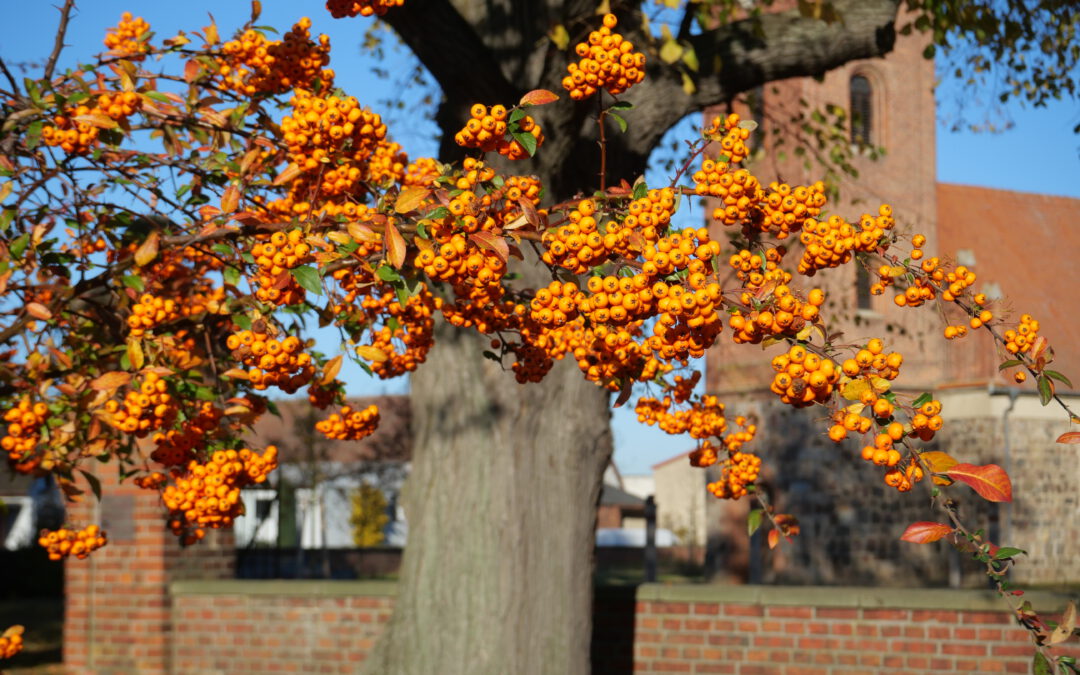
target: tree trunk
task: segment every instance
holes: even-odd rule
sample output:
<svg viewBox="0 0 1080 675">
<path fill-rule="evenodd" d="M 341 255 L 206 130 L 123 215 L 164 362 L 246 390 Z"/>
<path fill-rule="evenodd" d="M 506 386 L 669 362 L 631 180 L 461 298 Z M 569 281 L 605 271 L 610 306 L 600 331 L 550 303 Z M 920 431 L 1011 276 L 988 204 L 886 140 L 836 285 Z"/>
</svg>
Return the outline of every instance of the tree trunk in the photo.
<svg viewBox="0 0 1080 675">
<path fill-rule="evenodd" d="M 403 496 L 409 532 L 394 615 L 368 664 L 368 673 L 428 674 L 589 673 L 594 529 L 602 473 L 612 452 L 606 392 L 586 381 L 571 360 L 558 363 L 542 384 L 520 385 L 496 363 L 478 357 L 488 339 L 443 324 L 427 363 L 413 376 L 411 390 L 415 431 L 412 467 Z"/>
<path fill-rule="evenodd" d="M 413 464 L 402 499 L 410 527 L 394 615 L 366 665 L 372 674 L 580 674 L 589 673 L 594 530 L 602 473 L 612 453 L 607 392 L 586 381 L 571 359 L 560 361 L 541 384 L 518 385 L 511 374 L 480 355 L 490 338 L 440 324 L 429 359 L 412 378 Z M 844 21 L 827 24 L 792 11 L 724 25 L 711 32 L 682 36 L 693 43 L 703 65 L 688 89 L 681 68 L 651 57 L 646 80 L 624 97 L 634 103 L 629 134 L 610 129 L 607 140 L 608 185 L 642 174 L 649 153 L 666 131 L 688 113 L 721 102 L 771 79 L 821 73 L 848 60 L 882 54 L 891 50 L 897 0 L 836 0 Z M 555 24 L 564 24 L 576 41 L 596 25 L 593 0 L 423 0 L 390 11 L 385 17 L 442 87 L 444 98 L 436 118 L 444 133 L 440 154 L 445 162 L 462 155 L 452 140 L 474 102 L 513 104 L 524 92 L 538 87 L 558 91 L 570 52 L 556 49 L 546 35 Z M 562 103 L 533 109 L 549 139 L 534 159 L 512 167 L 512 173 L 537 175 L 546 187 L 549 203 L 587 193 L 600 186 L 595 101 L 582 105 Z M 640 0 L 629 1 L 619 28 L 640 47 L 652 41 L 641 33 Z M 525 264 L 523 283 L 533 288 L 547 283 L 546 270 Z"/>
</svg>

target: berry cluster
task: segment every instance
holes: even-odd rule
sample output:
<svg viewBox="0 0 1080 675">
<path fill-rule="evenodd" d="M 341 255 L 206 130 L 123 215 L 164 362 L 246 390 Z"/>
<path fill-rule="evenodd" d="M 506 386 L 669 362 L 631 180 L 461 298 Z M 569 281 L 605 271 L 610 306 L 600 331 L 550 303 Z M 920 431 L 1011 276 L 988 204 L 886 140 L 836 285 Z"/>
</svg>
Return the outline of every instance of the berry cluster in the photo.
<svg viewBox="0 0 1080 675">
<path fill-rule="evenodd" d="M 354 17 L 360 15 L 365 17 L 374 15 L 383 16 L 389 8 L 404 5 L 404 0 L 327 0 L 326 7 L 334 18 Z"/>
<path fill-rule="evenodd" d="M 884 475 L 884 481 L 888 486 L 893 487 L 901 492 L 906 492 L 911 490 L 914 484 L 920 482 L 924 476 L 924 471 L 918 464 L 916 459 L 912 458 L 906 467 L 902 468 L 898 466 L 891 469 Z"/>
<path fill-rule="evenodd" d="M 93 106 L 79 105 L 52 118 L 53 124 L 44 126 L 41 131 L 42 142 L 51 147 L 59 147 L 69 154 L 84 154 L 96 145 L 101 128 L 123 123 L 136 109 L 140 103 L 139 95 L 132 91 L 101 94 Z"/>
<path fill-rule="evenodd" d="M 63 528 L 54 531 L 42 530 L 38 539 L 38 544 L 47 550 L 49 560 L 58 561 L 72 555 L 79 559 L 84 559 L 92 552 L 106 545 L 107 541 L 107 534 L 96 525 L 89 525 L 79 530 Z"/>
<path fill-rule="evenodd" d="M 793 186 L 775 181 L 769 184 L 769 195 L 760 203 L 761 213 L 759 218 L 755 213 L 755 222 L 760 232 L 773 232 L 778 239 L 785 239 L 793 232 L 802 231 L 808 218 L 817 218 L 826 202 L 824 182 L 818 181 L 809 186 Z"/>
<path fill-rule="evenodd" d="M 8 458 L 17 468 L 24 465 L 28 471 L 36 465 L 34 452 L 41 439 L 41 431 L 47 420 L 49 413 L 47 405 L 41 402 L 33 403 L 27 395 L 20 399 L 18 404 L 5 412 L 3 418 L 8 424 L 7 433 L 0 441 L 0 447 L 8 453 Z"/>
<path fill-rule="evenodd" d="M 309 383 L 315 372 L 310 355 L 303 351 L 303 343 L 295 335 L 278 340 L 264 321 L 260 321 L 250 330 L 245 330 L 228 336 L 226 345 L 232 352 L 232 357 L 248 366 L 247 378 L 256 390 L 262 390 L 275 385 L 290 395 Z"/>
<path fill-rule="evenodd" d="M 825 294 L 820 288 L 811 289 L 806 302 L 799 300 L 785 283 L 774 288 L 769 301 L 750 311 L 739 309 L 732 312 L 729 323 L 733 331 L 733 341 L 738 344 L 744 343 L 757 344 L 767 337 L 788 336 L 798 335 L 808 322 L 814 321 L 819 315 L 821 306 L 825 300 Z M 744 292 L 741 299 L 744 306 L 752 306 L 753 300 L 751 292 Z"/>
<path fill-rule="evenodd" d="M 521 159 L 531 155 L 516 139 L 506 137 L 507 131 L 513 130 L 514 124 L 520 132 L 529 134 L 536 140 L 535 147 L 542 145 L 544 138 L 541 128 L 531 116 L 525 115 L 519 119 L 508 124 L 507 120 L 508 112 L 504 105 L 495 105 L 490 108 L 478 102 L 470 108 L 470 118 L 463 129 L 455 134 L 455 141 L 459 146 L 478 149 L 483 152 L 495 151 L 511 160 Z"/>
<path fill-rule="evenodd" d="M 862 215 L 858 229 L 838 216 L 830 216 L 827 221 L 821 222 L 809 217 L 803 222 L 800 240 L 806 247 L 798 266 L 798 273 L 812 277 L 818 270 L 837 267 L 850 261 L 855 252 L 869 253 L 875 250 L 884 234 L 895 226 L 891 206 L 884 204 L 879 207 L 879 213 L 876 217 L 868 214 Z"/>
<path fill-rule="evenodd" d="M 305 234 L 299 229 L 293 229 L 287 232 L 274 232 L 267 241 L 257 242 L 252 249 L 252 255 L 258 268 L 254 281 L 256 286 L 255 295 L 262 302 L 278 306 L 293 305 L 303 302 L 305 295 L 304 289 L 288 271 L 303 264 L 310 260 L 310 245 L 303 240 Z"/>
<path fill-rule="evenodd" d="M 613 95 L 618 95 L 644 79 L 645 54 L 635 51 L 632 43 L 613 31 L 617 24 L 617 18 L 611 14 L 603 16 L 603 26 L 589 33 L 587 41 L 575 45 L 575 52 L 580 58 L 579 62 L 568 64 L 568 74 L 561 82 L 573 100 L 581 100 L 592 95 L 601 88 L 605 88 Z"/>
<path fill-rule="evenodd" d="M 709 126 L 702 130 L 703 137 L 718 142 L 722 153 L 728 157 L 727 161 L 734 164 L 742 162 L 750 153 L 746 142 L 750 136 L 751 130 L 740 124 L 740 118 L 738 114 L 732 113 L 725 117 L 714 116 Z"/>
<path fill-rule="evenodd" d="M 312 41 L 310 34 L 311 20 L 305 16 L 279 41 L 269 41 L 263 33 L 251 28 L 222 46 L 221 56 L 217 57 L 219 88 L 249 97 L 259 94 L 279 94 L 298 87 L 309 88 L 319 79 L 325 87 L 333 89 L 334 72 L 323 68 L 328 65 L 330 48 L 328 35 L 320 35 L 317 43 Z"/>
<path fill-rule="evenodd" d="M 23 646 L 23 639 L 24 627 L 20 625 L 16 625 L 8 628 L 0 635 L 0 659 L 10 659 L 22 650 Z"/>
<path fill-rule="evenodd" d="M 721 466 L 721 475 L 720 479 L 707 485 L 707 489 L 716 497 L 722 499 L 737 499 L 749 493 L 746 486 L 756 480 L 760 472 L 761 458 L 751 453 L 733 452 Z"/>
<path fill-rule="evenodd" d="M 172 475 L 174 482 L 162 491 L 162 498 L 170 513 L 169 527 L 175 535 L 181 537 L 186 546 L 204 537 L 206 526 L 213 529 L 230 526 L 243 511 L 240 491 L 243 487 L 264 482 L 269 473 L 277 468 L 277 447 L 270 445 L 261 455 L 248 449 L 215 451 L 208 462 L 201 464 L 194 459 L 189 462 L 185 472 L 173 468 Z"/>
<path fill-rule="evenodd" d="M 143 439 L 152 431 L 171 425 L 177 416 L 177 402 L 168 391 L 168 382 L 155 372 L 148 372 L 142 383 L 128 391 L 122 404 L 113 399 L 106 402 L 104 408 L 109 415 L 113 426 L 122 431 Z"/>
<path fill-rule="evenodd" d="M 114 28 L 109 28 L 104 39 L 105 46 L 115 54 L 123 55 L 129 58 L 147 53 L 150 49 L 147 39 L 150 29 L 149 24 L 141 17 L 135 17 L 129 12 L 124 12 L 118 25 Z"/>
<path fill-rule="evenodd" d="M 172 429 L 154 434 L 152 441 L 157 446 L 151 454 L 151 459 L 167 467 L 183 465 L 195 457 L 196 452 L 205 447 L 208 437 L 216 431 L 224 412 L 209 402 L 203 401 L 196 415 L 184 421 L 180 429 Z"/>
<path fill-rule="evenodd" d="M 801 343 L 792 346 L 786 354 L 779 355 L 772 360 L 772 367 L 776 372 L 770 388 L 783 402 L 798 408 L 805 407 L 817 402 L 823 403 L 828 400 L 841 376 L 841 371 L 831 360 L 810 352 Z"/>
<path fill-rule="evenodd" d="M 373 404 L 362 410 L 355 410 L 347 405 L 341 408 L 340 413 L 331 414 L 329 418 L 317 422 L 315 426 L 317 430 L 331 440 L 360 440 L 374 433 L 379 423 L 380 419 L 378 407 Z"/>
<path fill-rule="evenodd" d="M 690 402 L 690 408 L 671 410 L 676 401 L 672 396 L 666 396 L 661 400 L 650 397 L 642 397 L 634 408 L 639 421 L 650 426 L 656 425 L 668 434 L 677 435 L 685 433 L 696 439 L 719 438 L 727 429 L 727 422 L 724 414 L 725 406 L 714 396 L 705 395 L 698 401 Z"/>
<path fill-rule="evenodd" d="M 182 315 L 175 300 L 158 297 L 145 292 L 132 307 L 132 312 L 126 320 L 130 330 L 129 336 L 137 338 L 143 337 L 147 331 L 152 331 L 155 327 L 175 320 Z"/>
<path fill-rule="evenodd" d="M 1017 328 L 1005 331 L 1004 336 L 1006 343 L 1006 350 L 1012 354 L 1029 352 L 1038 336 L 1038 332 L 1040 327 L 1039 321 L 1034 319 L 1030 314 L 1023 314 L 1020 318 L 1020 322 Z"/>
</svg>

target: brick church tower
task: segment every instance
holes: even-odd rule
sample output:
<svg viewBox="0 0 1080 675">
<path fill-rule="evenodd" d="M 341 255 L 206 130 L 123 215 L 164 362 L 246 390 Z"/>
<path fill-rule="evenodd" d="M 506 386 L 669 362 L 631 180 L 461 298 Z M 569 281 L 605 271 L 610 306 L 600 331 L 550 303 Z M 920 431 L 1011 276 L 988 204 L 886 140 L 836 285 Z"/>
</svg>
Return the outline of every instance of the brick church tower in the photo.
<svg viewBox="0 0 1080 675">
<path fill-rule="evenodd" d="M 747 543 L 745 522 L 750 500 L 708 502 L 707 562 L 719 580 L 815 584 L 932 585 L 984 584 L 983 577 L 946 546 L 914 547 L 897 540 L 907 523 L 932 519 L 921 487 L 902 495 L 882 483 L 882 471 L 860 459 L 858 438 L 837 445 L 824 436 L 828 425 L 819 406 L 797 411 L 783 404 L 767 388 L 773 374 L 769 361 L 787 346 L 759 347 L 733 344 L 727 331 L 707 356 L 706 389 L 728 405 L 729 415 L 754 414 L 760 427 L 754 446 L 766 467 L 759 482 L 782 511 L 800 518 L 802 536 L 768 552 L 759 533 Z M 923 57 L 920 37 L 899 37 L 895 50 L 883 59 L 853 62 L 818 79 L 794 79 L 764 86 L 734 107 L 759 121 L 762 151 L 748 166 L 764 185 L 776 178 L 795 186 L 823 178 L 825 170 L 812 150 L 797 155 L 795 146 L 816 147 L 806 128 L 842 112 L 857 176 L 841 175 L 833 181 L 840 193 L 823 210 L 854 222 L 883 203 L 892 204 L 897 232 L 927 236 L 926 252 L 969 265 L 987 254 L 960 248 L 971 240 L 994 253 L 982 221 L 973 221 L 968 204 L 957 204 L 973 189 L 936 182 L 934 64 Z M 1012 473 L 1020 502 L 1007 506 L 987 504 L 969 492 L 955 490 L 967 520 L 985 528 L 993 539 L 1032 550 L 1031 560 L 1043 555 L 1042 568 L 1018 566 L 1017 580 L 1048 582 L 1080 578 L 1076 556 L 1039 529 L 1055 530 L 1050 517 L 1034 504 L 1050 480 L 1051 513 L 1068 513 L 1069 485 L 1045 470 L 1063 451 L 1076 461 L 1074 446 L 1054 446 L 1046 412 L 1035 411 L 1002 425 L 1010 391 L 997 373 L 994 346 L 988 338 L 973 336 L 960 346 L 942 340 L 942 319 L 934 308 L 897 308 L 892 293 L 869 295 L 870 276 L 853 263 L 817 274 L 809 283 L 827 291 L 823 317 L 843 331 L 842 344 L 865 344 L 870 337 L 883 337 L 888 351 L 900 351 L 905 359 L 893 391 L 913 397 L 930 390 L 944 403 L 946 426 L 935 441 L 936 447 L 973 463 L 999 463 Z M 1069 207 L 1061 203 L 1036 201 L 1052 233 Z M 980 190 L 1011 205 L 1031 205 L 1037 195 Z M 793 269 L 802 246 L 793 237 L 784 268 Z M 1006 275 L 1005 270 L 979 266 L 980 279 Z M 869 145 L 882 150 L 879 158 L 860 148 Z M 1020 404 L 1038 407 L 1028 391 Z M 724 240 L 721 225 L 713 223 L 714 235 Z M 983 283 L 979 290 L 992 293 L 995 286 Z M 1019 485 L 1028 485 L 1032 493 L 1024 496 Z M 733 276 L 724 288 L 739 284 Z"/>
</svg>

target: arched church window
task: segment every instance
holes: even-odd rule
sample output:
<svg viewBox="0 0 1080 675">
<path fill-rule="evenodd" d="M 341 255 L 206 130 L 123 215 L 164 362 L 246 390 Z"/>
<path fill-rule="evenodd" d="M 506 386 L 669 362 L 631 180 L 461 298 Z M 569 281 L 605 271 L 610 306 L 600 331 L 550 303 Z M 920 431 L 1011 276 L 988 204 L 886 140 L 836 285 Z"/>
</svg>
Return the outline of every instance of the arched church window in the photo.
<svg viewBox="0 0 1080 675">
<path fill-rule="evenodd" d="M 850 142 L 861 145 L 868 145 L 872 143 L 872 123 L 873 119 L 872 100 L 872 90 L 870 82 L 865 76 L 856 75 L 851 78 L 849 87 L 850 91 L 851 137 Z"/>
</svg>

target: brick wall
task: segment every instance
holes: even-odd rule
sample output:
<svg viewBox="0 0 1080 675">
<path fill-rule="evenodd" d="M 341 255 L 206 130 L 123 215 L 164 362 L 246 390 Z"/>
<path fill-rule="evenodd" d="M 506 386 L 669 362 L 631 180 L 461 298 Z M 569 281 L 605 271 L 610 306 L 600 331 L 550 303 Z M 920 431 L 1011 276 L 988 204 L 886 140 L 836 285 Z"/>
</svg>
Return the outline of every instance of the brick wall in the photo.
<svg viewBox="0 0 1080 675">
<path fill-rule="evenodd" d="M 172 672 L 168 659 L 173 619 L 168 584 L 177 579 L 232 578 L 234 553 L 231 533 L 213 532 L 196 547 L 183 549 L 164 525 L 164 515 L 158 494 L 135 487 L 131 481 L 119 482 L 116 464 L 103 465 L 98 475 L 105 497 L 99 502 L 88 494 L 82 502 L 69 506 L 68 521 L 79 526 L 99 522 L 108 534 L 109 544 L 85 560 L 71 559 L 65 563 L 65 590 L 66 600 L 63 648 L 65 665 L 70 674 L 114 672 L 155 674 Z"/>
<path fill-rule="evenodd" d="M 639 587 L 606 588 L 597 590 L 592 656 L 596 675 L 623 673 L 763 673 L 787 674 L 967 672 L 1028 672 L 1033 652 L 1025 631 L 1014 624 L 1000 599 L 986 591 L 647 584 Z M 393 583 L 340 581 L 190 581 L 173 583 L 170 590 L 174 628 L 171 645 L 172 672 L 179 674 L 257 672 L 356 673 L 393 610 Z M 1042 611 L 1061 611 L 1068 598 L 1048 593 L 1031 593 L 1032 604 Z"/>
</svg>

